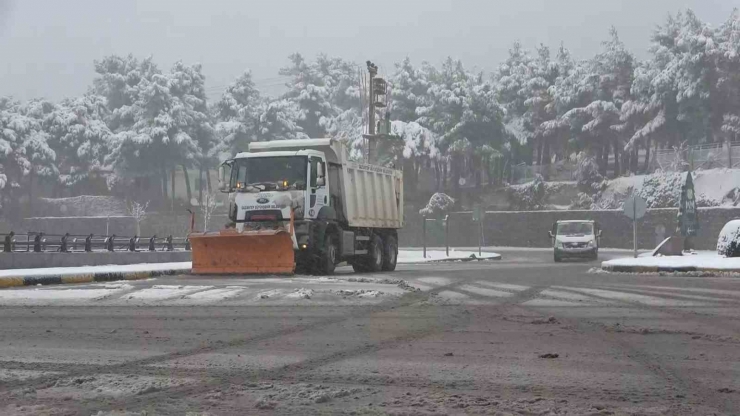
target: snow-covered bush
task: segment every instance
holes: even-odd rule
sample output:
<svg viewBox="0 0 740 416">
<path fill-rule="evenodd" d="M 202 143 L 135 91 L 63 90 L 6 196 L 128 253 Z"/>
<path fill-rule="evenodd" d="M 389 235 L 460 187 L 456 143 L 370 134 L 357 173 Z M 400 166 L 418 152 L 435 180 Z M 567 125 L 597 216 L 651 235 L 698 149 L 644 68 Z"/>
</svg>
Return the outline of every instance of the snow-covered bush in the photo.
<svg viewBox="0 0 740 416">
<path fill-rule="evenodd" d="M 649 208 L 658 208 L 677 207 L 680 201 L 681 191 L 686 175 L 678 172 L 671 172 L 657 171 L 655 174 L 646 176 L 641 188 L 635 193 L 646 201 Z"/>
<path fill-rule="evenodd" d="M 642 187 L 637 190 L 636 194 L 646 200 L 648 208 L 673 208 L 678 207 L 680 201 L 682 188 L 686 178 L 686 174 L 679 172 L 668 172 L 658 171 L 652 175 L 649 175 L 645 177 Z M 720 202 L 709 198 L 703 194 L 696 193 L 696 202 L 698 207 L 703 207 L 718 206 Z"/>
<path fill-rule="evenodd" d="M 595 201 L 593 196 L 587 193 L 583 192 L 579 192 L 574 200 L 571 201 L 570 210 L 590 210 L 594 204 Z"/>
<path fill-rule="evenodd" d="M 725 224 L 719 235 L 717 245 L 717 251 L 719 255 L 727 257 L 740 257 L 740 220 L 732 220 Z"/>
<path fill-rule="evenodd" d="M 430 199 L 426 207 L 420 210 L 419 213 L 424 216 L 430 217 L 431 216 L 438 216 L 446 213 L 450 211 L 453 207 L 456 201 L 451 197 L 443 193 L 435 193 Z"/>
<path fill-rule="evenodd" d="M 579 190 L 590 195 L 596 195 L 604 189 L 607 183 L 604 177 L 600 174 L 598 165 L 594 157 L 583 152 L 578 154 L 577 159 L 576 178 Z"/>
<path fill-rule="evenodd" d="M 541 210 L 547 208 L 546 200 L 547 198 L 548 185 L 544 180 L 542 176 L 538 174 L 533 181 L 526 184 L 507 187 L 507 196 L 509 201 L 510 209 L 526 211 L 533 210 Z"/>
</svg>

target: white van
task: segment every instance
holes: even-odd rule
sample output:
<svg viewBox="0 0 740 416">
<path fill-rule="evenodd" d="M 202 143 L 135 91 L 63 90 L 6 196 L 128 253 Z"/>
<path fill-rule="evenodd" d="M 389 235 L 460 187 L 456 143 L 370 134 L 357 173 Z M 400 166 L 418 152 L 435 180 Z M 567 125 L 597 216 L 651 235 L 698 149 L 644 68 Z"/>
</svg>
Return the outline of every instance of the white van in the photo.
<svg viewBox="0 0 740 416">
<path fill-rule="evenodd" d="M 570 220 L 566 221 L 558 221 L 554 224 L 549 234 L 551 238 L 554 249 L 554 262 L 560 262 L 563 258 L 570 257 L 585 258 L 593 260 L 597 260 L 601 233 L 596 222 L 589 220 Z"/>
</svg>

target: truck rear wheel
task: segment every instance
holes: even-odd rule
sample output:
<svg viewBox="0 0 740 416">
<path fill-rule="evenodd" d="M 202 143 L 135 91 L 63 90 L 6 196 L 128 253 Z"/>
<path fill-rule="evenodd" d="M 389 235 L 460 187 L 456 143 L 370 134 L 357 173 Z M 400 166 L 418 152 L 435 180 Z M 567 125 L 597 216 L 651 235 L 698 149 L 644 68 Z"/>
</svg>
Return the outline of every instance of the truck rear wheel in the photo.
<svg viewBox="0 0 740 416">
<path fill-rule="evenodd" d="M 393 236 L 387 236 L 384 240 L 383 248 L 382 271 L 394 271 L 397 263 L 398 245 L 396 238 Z"/>
<path fill-rule="evenodd" d="M 383 270 L 384 248 L 382 239 L 376 235 L 370 238 L 367 250 L 367 254 L 352 261 L 353 270 L 358 273 L 373 272 L 378 272 Z"/>
<path fill-rule="evenodd" d="M 367 271 L 374 272 L 378 272 L 382 270 L 384 254 L 383 243 L 382 239 L 379 236 L 375 235 L 371 237 L 370 243 L 368 247 L 367 264 Z"/>
</svg>

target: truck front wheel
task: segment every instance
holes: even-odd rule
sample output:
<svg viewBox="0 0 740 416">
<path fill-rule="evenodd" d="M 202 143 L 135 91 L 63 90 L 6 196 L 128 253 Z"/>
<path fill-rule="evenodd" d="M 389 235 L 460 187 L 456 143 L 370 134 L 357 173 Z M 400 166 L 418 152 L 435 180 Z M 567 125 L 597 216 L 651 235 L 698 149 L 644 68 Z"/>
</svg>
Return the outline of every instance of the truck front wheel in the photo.
<svg viewBox="0 0 740 416">
<path fill-rule="evenodd" d="M 387 236 L 384 240 L 383 251 L 382 271 L 394 271 L 397 263 L 398 245 L 396 238 L 393 236 Z"/>
<path fill-rule="evenodd" d="M 317 271 L 321 274 L 330 275 L 334 273 L 336 266 L 337 252 L 337 248 L 336 244 L 331 236 L 327 236 L 323 250 L 322 250 L 318 259 Z"/>
</svg>

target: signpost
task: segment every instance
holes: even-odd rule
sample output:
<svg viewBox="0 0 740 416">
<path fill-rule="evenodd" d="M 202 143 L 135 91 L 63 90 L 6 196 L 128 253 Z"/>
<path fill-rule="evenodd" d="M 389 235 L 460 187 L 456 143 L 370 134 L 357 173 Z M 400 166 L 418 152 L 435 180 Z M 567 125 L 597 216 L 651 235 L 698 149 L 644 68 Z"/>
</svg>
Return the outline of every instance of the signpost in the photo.
<svg viewBox="0 0 740 416">
<path fill-rule="evenodd" d="M 482 257 L 483 233 L 483 222 L 485 215 L 485 211 L 482 205 L 476 204 L 473 211 L 473 221 L 477 221 L 479 225 L 479 257 Z"/>
<path fill-rule="evenodd" d="M 637 195 L 633 195 L 630 199 L 626 200 L 624 204 L 624 214 L 633 221 L 633 241 L 634 257 L 637 258 L 637 247 L 636 226 L 637 220 L 642 218 L 646 213 L 647 209 L 647 205 L 645 200 Z"/>
</svg>

